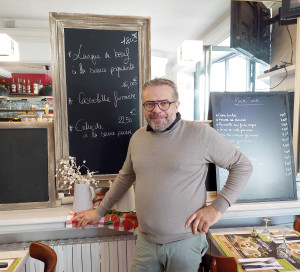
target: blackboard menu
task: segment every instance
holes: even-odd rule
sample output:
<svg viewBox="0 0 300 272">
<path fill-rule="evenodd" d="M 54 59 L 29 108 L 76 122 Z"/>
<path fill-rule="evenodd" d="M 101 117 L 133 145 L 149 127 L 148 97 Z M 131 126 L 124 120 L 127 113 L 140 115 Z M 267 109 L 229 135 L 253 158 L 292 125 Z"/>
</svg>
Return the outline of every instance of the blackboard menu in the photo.
<svg viewBox="0 0 300 272">
<path fill-rule="evenodd" d="M 287 92 L 275 92 L 265 93 L 259 92 L 257 93 L 211 93 L 211 100 L 213 120 L 213 127 L 229 141 L 239 149 L 249 158 L 253 165 L 253 173 L 245 189 L 237 202 L 279 201 L 280 200 L 292 200 L 296 199 L 296 186 L 294 164 L 290 118 L 289 97 Z M 228 176 L 228 170 L 216 167 L 217 175 L 217 191 L 219 192 L 223 187 Z"/>
<path fill-rule="evenodd" d="M 133 133 L 140 127 L 139 118 L 139 68 L 138 31 L 66 28 L 64 31 L 67 104 L 67 124 L 62 124 L 68 128 L 69 155 L 75 157 L 79 165 L 85 160 L 90 170 L 96 171 L 100 174 L 116 174 L 121 168 L 126 156 L 129 141 Z"/>
<path fill-rule="evenodd" d="M 47 137 L 47 129 L 30 128 L 32 129 L 1 129 L 0 138 L 0 143 L 1 151 L 0 162 L 2 166 L 0 172 L 0 194 L 1 204 L 11 203 L 36 202 L 49 201 L 48 182 L 48 160 Z"/>
<path fill-rule="evenodd" d="M 54 156 L 54 147 L 53 122 L 17 122 L 13 123 L 7 122 L 1 122 L 0 125 L 0 182 L 0 210 L 23 209 L 34 208 L 51 207 L 55 206 L 55 201 Z"/>
</svg>

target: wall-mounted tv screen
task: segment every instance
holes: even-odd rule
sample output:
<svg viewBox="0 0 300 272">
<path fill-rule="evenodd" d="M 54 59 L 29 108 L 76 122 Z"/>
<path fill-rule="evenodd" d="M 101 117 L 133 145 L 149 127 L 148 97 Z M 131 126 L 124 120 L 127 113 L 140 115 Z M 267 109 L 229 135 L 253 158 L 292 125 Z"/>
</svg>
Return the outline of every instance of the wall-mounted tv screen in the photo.
<svg viewBox="0 0 300 272">
<path fill-rule="evenodd" d="M 271 49 L 271 43 L 270 26 L 269 21 L 271 17 L 270 10 L 266 8 L 264 4 L 260 2 L 241 1 L 231 0 L 231 37 L 230 47 L 235 49 L 247 55 L 265 63 L 270 65 Z"/>
<path fill-rule="evenodd" d="M 282 0 L 281 18 L 295 18 L 300 16 L 300 4 L 299 0 Z"/>
</svg>

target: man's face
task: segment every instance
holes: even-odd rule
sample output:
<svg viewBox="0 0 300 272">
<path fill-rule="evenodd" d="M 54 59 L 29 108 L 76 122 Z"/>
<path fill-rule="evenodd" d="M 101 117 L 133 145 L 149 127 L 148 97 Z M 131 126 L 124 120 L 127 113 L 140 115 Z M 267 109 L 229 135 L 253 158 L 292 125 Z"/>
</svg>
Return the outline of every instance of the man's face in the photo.
<svg viewBox="0 0 300 272">
<path fill-rule="evenodd" d="M 175 121 L 176 117 L 177 111 L 178 113 L 179 101 L 174 103 L 170 104 L 170 108 L 168 110 L 164 111 L 159 108 L 156 103 L 154 110 L 150 112 L 144 109 L 144 114 L 147 121 L 151 128 L 156 132 L 162 132 L 167 128 Z M 173 102 L 174 100 L 172 97 L 172 90 L 169 86 L 163 85 L 161 86 L 149 86 L 144 89 L 142 96 L 143 104 L 148 101 L 168 100 L 169 102 Z"/>
</svg>

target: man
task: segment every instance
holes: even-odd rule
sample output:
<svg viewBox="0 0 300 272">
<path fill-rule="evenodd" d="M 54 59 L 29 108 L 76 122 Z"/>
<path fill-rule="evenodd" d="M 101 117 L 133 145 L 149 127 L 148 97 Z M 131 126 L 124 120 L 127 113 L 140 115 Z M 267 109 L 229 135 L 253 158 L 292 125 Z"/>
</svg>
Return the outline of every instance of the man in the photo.
<svg viewBox="0 0 300 272">
<path fill-rule="evenodd" d="M 178 111 L 179 104 L 177 87 L 174 82 L 162 78 L 157 78 L 144 84 L 142 98 L 145 117 L 149 125 L 135 132 L 130 141 L 127 156 L 121 171 L 99 207 L 95 210 L 86 211 L 78 214 L 74 219 L 79 219 L 78 227 L 84 228 L 87 224 L 92 224 L 98 221 L 124 194 L 135 181 L 136 209 L 139 225 L 139 232 L 136 245 L 136 250 L 131 271 L 160 272 L 160 271 L 179 272 L 197 271 L 203 255 L 207 249 L 206 233 L 210 227 L 218 221 L 226 209 L 238 198 L 246 184 L 252 172 L 252 164 L 238 149 L 226 141 L 222 136 L 209 126 L 200 122 L 182 120 Z M 216 199 L 207 207 L 205 181 L 209 163 L 213 163 L 229 170 L 228 180 Z"/>
</svg>

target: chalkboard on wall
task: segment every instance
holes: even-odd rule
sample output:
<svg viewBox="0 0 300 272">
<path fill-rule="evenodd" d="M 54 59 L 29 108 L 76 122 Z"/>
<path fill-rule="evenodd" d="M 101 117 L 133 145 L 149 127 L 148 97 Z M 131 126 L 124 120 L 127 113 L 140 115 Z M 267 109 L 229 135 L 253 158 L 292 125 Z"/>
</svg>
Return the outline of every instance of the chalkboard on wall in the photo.
<svg viewBox="0 0 300 272">
<path fill-rule="evenodd" d="M 140 90 L 144 82 L 150 78 L 149 69 L 150 60 L 149 47 L 149 19 L 145 18 L 87 15 L 83 17 L 77 14 L 60 14 L 52 13 L 49 18 L 53 29 L 51 39 L 53 58 L 52 65 L 55 80 L 54 93 L 57 114 L 55 119 L 56 141 L 56 160 L 70 156 L 76 157 L 77 162 L 81 164 L 84 160 L 90 170 L 97 171 L 99 175 L 117 174 L 121 168 L 126 156 L 129 141 L 132 135 L 141 125 L 142 118 L 141 113 Z M 60 21 L 64 23 L 59 26 Z"/>
<path fill-rule="evenodd" d="M 0 146 L 1 150 L 0 157 L 0 210 L 50 207 L 55 206 L 54 160 L 53 143 L 53 123 L 25 123 L 0 123 Z"/>
<path fill-rule="evenodd" d="M 244 153 L 249 158 L 252 163 L 254 168 L 253 173 L 245 189 L 237 202 L 250 202 L 269 201 L 294 200 L 297 198 L 296 187 L 294 161 L 292 143 L 292 136 L 290 120 L 289 96 L 287 92 L 275 92 L 265 93 L 260 92 L 256 93 L 211 93 L 211 100 L 213 120 L 213 127 L 229 141 Z M 223 187 L 226 181 L 228 175 L 228 171 L 222 168 L 216 167 L 217 175 L 217 191 L 219 192 Z"/>
</svg>

